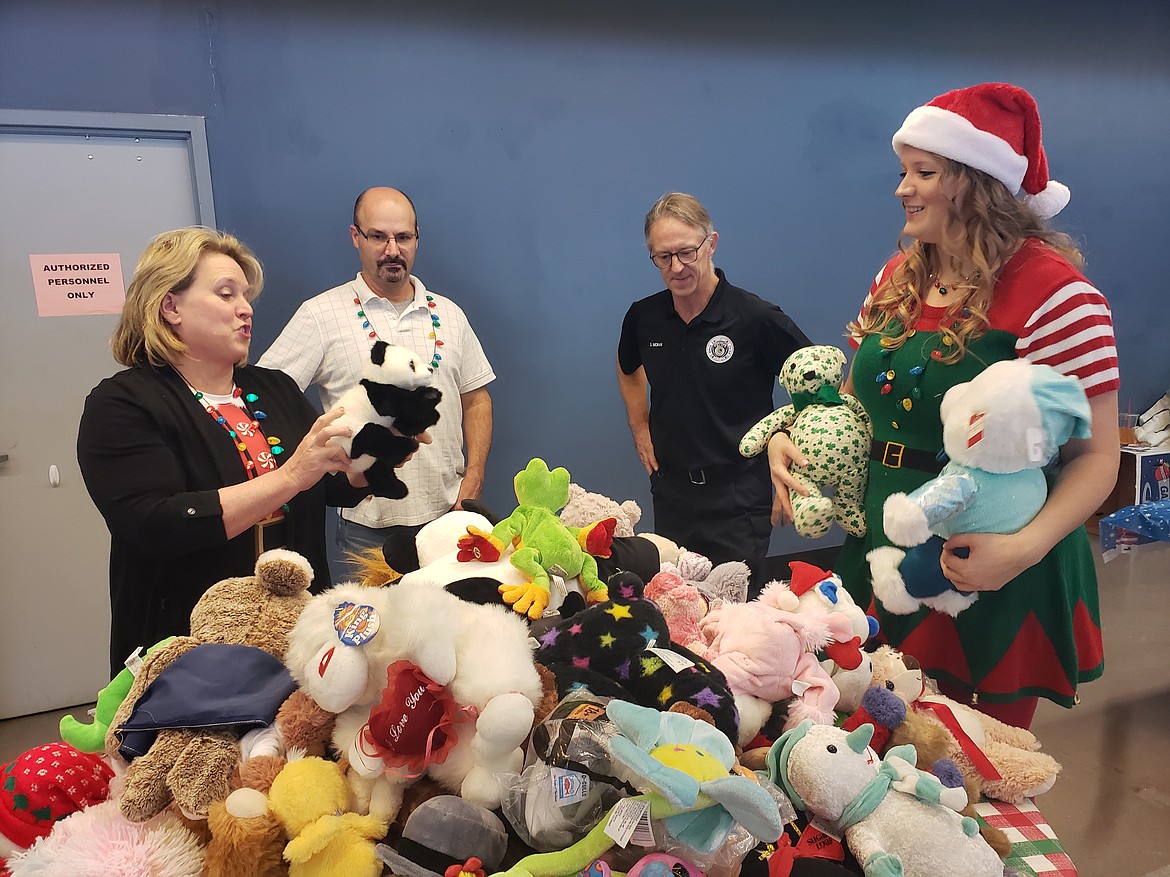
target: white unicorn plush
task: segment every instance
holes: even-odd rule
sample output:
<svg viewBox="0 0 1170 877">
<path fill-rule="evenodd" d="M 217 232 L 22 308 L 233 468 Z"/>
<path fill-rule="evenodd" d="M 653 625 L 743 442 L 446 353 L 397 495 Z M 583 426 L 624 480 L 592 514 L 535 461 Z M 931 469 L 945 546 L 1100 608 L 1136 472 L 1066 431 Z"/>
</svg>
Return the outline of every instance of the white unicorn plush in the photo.
<svg viewBox="0 0 1170 877">
<path fill-rule="evenodd" d="M 868 877 L 1002 877 L 1004 864 L 979 834 L 977 822 L 956 812 L 967 804 L 963 788 L 949 789 L 931 774 L 915 769 L 916 753 L 911 744 L 891 748 L 883 762 L 868 746 L 874 727 L 866 723 L 850 733 L 831 725 L 815 725 L 807 720 L 778 738 L 767 758 L 770 778 L 784 789 L 795 806 L 808 812 L 843 836 Z"/>
</svg>

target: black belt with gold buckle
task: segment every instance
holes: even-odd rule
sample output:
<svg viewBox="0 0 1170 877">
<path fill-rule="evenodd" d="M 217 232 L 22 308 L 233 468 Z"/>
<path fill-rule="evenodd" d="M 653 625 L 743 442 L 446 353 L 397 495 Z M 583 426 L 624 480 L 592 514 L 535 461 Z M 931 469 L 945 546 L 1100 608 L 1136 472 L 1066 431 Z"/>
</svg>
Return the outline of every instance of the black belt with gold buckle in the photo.
<svg viewBox="0 0 1170 877">
<path fill-rule="evenodd" d="M 255 536 L 255 549 L 257 558 L 266 551 L 274 549 L 287 547 L 287 526 L 285 518 L 282 516 L 274 518 L 268 518 L 256 524 L 253 528 Z"/>
<path fill-rule="evenodd" d="M 944 466 L 944 461 L 939 459 L 938 455 L 891 441 L 884 442 L 873 440 L 871 447 L 870 458 L 889 468 L 898 469 L 905 468 L 938 474 Z"/>
</svg>

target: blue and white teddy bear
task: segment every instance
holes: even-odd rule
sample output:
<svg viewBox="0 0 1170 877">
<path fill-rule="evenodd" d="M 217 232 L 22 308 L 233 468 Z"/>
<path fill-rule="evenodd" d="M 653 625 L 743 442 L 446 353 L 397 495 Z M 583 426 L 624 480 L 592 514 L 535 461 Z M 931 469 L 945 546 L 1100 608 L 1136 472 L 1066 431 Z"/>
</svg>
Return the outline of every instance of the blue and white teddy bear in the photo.
<svg viewBox="0 0 1170 877">
<path fill-rule="evenodd" d="M 1047 483 L 1044 468 L 1057 457 L 1061 446 L 1071 438 L 1089 438 L 1091 418 L 1088 400 L 1078 380 L 1048 367 L 1020 359 L 995 362 L 970 381 L 947 390 L 940 406 L 944 444 L 949 461 L 938 476 L 910 493 L 896 493 L 887 498 L 883 511 L 885 535 L 895 545 L 877 548 L 867 554 L 876 598 L 893 614 L 909 614 L 924 606 L 954 616 L 973 604 L 978 594 L 959 592 L 941 571 L 940 558 L 944 542 L 953 535 L 965 533 L 1016 533 L 1031 521 L 1047 501 Z"/>
<path fill-rule="evenodd" d="M 344 392 L 337 403 L 345 412 L 335 423 L 352 428 L 351 436 L 336 436 L 330 441 L 343 447 L 352 460 L 349 470 L 352 474 L 364 472 L 373 495 L 400 500 L 408 494 L 407 485 L 398 478 L 394 469 L 419 447 L 414 437 L 435 425 L 439 419 L 438 406 L 442 397 L 442 392 L 433 386 L 433 374 L 424 360 L 406 348 L 394 346 L 378 339 L 371 348 L 370 361 L 363 366 L 363 376 L 359 384 Z"/>
</svg>

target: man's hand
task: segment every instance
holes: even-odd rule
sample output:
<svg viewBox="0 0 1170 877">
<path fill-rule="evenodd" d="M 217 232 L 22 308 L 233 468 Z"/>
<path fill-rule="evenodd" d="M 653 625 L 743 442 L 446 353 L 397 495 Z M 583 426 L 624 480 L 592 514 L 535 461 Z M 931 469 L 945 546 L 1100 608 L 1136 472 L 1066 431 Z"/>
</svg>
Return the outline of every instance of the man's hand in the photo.
<svg viewBox="0 0 1170 877">
<path fill-rule="evenodd" d="M 640 459 L 649 476 L 659 468 L 648 427 L 634 432 L 635 447 Z"/>
<path fill-rule="evenodd" d="M 410 436 L 416 443 L 416 452 L 417 450 L 417 445 L 427 444 L 431 444 L 433 440 L 429 432 L 425 431 L 414 436 Z M 415 452 L 412 452 L 394 467 L 401 468 L 413 458 Z M 391 425 L 389 429 L 391 433 L 402 436 L 404 434 Z M 363 485 L 353 485 L 357 487 Z"/>
<path fill-rule="evenodd" d="M 649 429 L 649 411 L 647 395 L 648 386 L 644 367 L 640 367 L 631 375 L 624 374 L 619 360 L 617 366 L 617 376 L 619 389 L 627 414 L 627 419 L 639 458 L 649 476 L 659 469 Z"/>
<path fill-rule="evenodd" d="M 460 510 L 464 508 L 463 504 L 464 500 L 477 500 L 481 498 L 482 490 L 482 476 L 475 477 L 469 469 L 464 474 L 456 500 L 452 506 L 452 510 Z"/>
</svg>

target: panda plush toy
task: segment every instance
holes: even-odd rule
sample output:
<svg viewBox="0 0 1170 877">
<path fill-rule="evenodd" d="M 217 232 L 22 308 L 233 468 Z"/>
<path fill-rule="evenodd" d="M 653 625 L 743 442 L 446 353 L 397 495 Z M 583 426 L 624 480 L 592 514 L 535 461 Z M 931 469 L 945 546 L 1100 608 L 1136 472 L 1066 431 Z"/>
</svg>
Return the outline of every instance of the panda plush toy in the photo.
<svg viewBox="0 0 1170 877">
<path fill-rule="evenodd" d="M 418 443 L 413 437 L 435 425 L 439 419 L 437 407 L 442 397 L 441 391 L 434 387 L 431 370 L 410 350 L 378 340 L 374 343 L 360 383 L 343 394 L 337 403 L 346 412 L 335 422 L 351 428 L 351 436 L 337 436 L 330 440 L 345 449 L 352 461 L 349 470 L 352 474 L 364 472 L 373 494 L 390 499 L 399 499 L 408 495 L 408 488 L 397 476 L 394 468 L 418 448 Z"/>
</svg>

